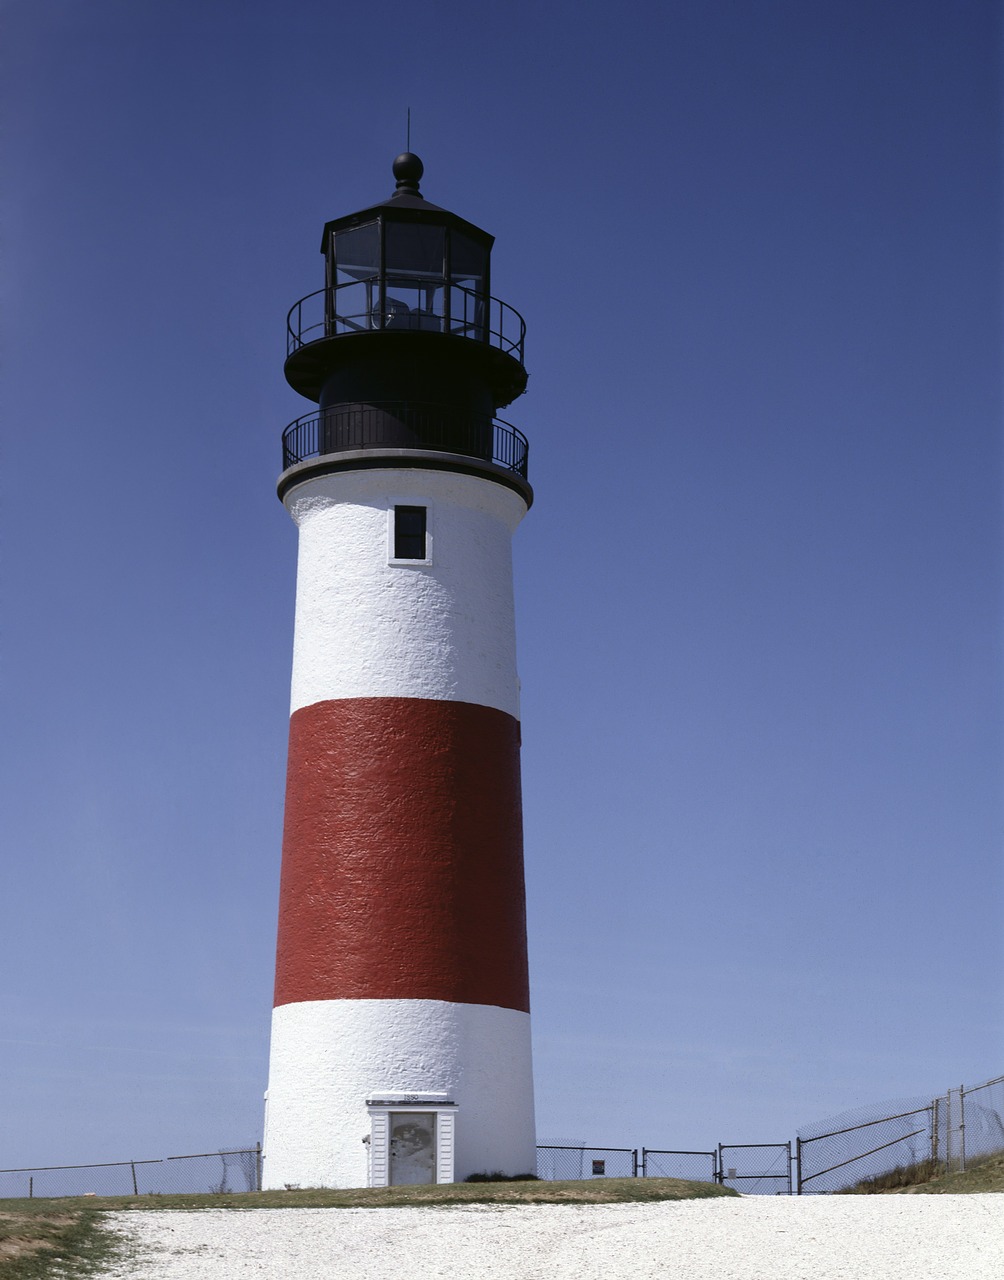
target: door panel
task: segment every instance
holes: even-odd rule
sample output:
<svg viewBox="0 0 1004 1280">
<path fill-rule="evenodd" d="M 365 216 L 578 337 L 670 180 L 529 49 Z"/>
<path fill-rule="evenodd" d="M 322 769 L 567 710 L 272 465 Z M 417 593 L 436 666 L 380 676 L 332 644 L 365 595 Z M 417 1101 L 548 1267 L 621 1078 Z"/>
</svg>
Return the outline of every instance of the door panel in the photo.
<svg viewBox="0 0 1004 1280">
<path fill-rule="evenodd" d="M 390 1117 L 390 1185 L 406 1185 L 435 1183 L 436 1178 L 436 1113 L 416 1112 L 393 1112 Z"/>
</svg>

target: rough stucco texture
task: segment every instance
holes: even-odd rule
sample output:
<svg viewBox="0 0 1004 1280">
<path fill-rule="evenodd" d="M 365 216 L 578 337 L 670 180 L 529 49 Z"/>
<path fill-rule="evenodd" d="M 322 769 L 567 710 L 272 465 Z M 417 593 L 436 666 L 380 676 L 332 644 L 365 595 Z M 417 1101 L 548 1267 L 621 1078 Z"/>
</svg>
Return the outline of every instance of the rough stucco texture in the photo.
<svg viewBox="0 0 1004 1280">
<path fill-rule="evenodd" d="M 405 470 L 344 473 L 316 478 L 291 490 L 285 503 L 300 530 L 291 710 L 334 698 L 397 696 L 463 701 L 497 708 L 518 717 L 511 551 L 511 535 L 527 509 L 521 497 L 503 486 L 467 475 Z M 389 564 L 389 512 L 396 503 L 427 505 L 431 563 Z"/>
<path fill-rule="evenodd" d="M 498 710 L 461 703 L 395 697 L 327 701 L 299 710 L 291 719 L 275 994 L 275 1003 L 345 998 L 449 1000 L 529 1011 L 520 799 L 518 722 Z"/>
<path fill-rule="evenodd" d="M 533 1168 L 535 1154 L 522 858 L 518 705 L 510 538 L 527 508 L 515 492 L 479 477 L 404 468 L 317 476 L 286 493 L 285 503 L 300 531 L 279 939 L 265 1143 L 265 1185 L 367 1185 L 365 1099 L 379 1092 L 445 1092 L 458 1104 L 455 1177 L 497 1169 L 516 1174 Z M 429 562 L 392 563 L 391 514 L 397 503 L 427 506 Z"/>
<path fill-rule="evenodd" d="M 442 1091 L 457 1105 L 454 1177 L 459 1181 L 474 1172 L 499 1170 L 516 1175 L 535 1168 L 535 1140 L 529 1015 L 508 1009 L 431 1001 L 344 1000 L 285 1005 L 274 1010 L 263 1179 L 266 1187 L 280 1188 L 290 1181 L 302 1186 L 367 1186 L 366 1136 L 371 1128 L 364 1100 L 383 1092 Z"/>
</svg>

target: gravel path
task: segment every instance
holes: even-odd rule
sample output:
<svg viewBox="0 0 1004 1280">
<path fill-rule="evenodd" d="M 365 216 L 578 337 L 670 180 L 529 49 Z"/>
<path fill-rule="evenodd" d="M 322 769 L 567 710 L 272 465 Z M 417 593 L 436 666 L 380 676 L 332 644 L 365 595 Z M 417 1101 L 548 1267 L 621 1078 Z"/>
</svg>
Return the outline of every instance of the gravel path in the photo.
<svg viewBox="0 0 1004 1280">
<path fill-rule="evenodd" d="M 108 1220 L 131 1244 L 130 1258 L 100 1276 L 141 1280 L 443 1280 L 717 1280 L 1001 1280 L 1004 1275 L 1004 1194 L 715 1199 L 661 1203 L 582 1206 L 462 1206 L 435 1208 L 140 1211 L 111 1214 Z"/>
</svg>

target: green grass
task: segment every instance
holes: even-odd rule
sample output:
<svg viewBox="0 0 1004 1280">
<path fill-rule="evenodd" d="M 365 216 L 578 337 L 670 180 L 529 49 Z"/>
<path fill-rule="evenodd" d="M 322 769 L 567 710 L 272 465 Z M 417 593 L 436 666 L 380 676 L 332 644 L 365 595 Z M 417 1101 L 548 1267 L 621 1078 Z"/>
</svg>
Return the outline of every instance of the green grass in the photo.
<svg viewBox="0 0 1004 1280">
<path fill-rule="evenodd" d="M 561 1182 L 497 1182 L 343 1190 L 313 1189 L 243 1193 L 150 1195 L 142 1196 L 0 1200 L 0 1280 L 40 1280 L 57 1276 L 71 1278 L 87 1276 L 98 1263 L 108 1263 L 120 1249 L 118 1238 L 102 1223 L 105 1211 L 226 1209 L 439 1206 L 482 1204 L 588 1204 L 667 1201 L 737 1194 L 715 1184 L 666 1179 L 627 1178 Z"/>
<path fill-rule="evenodd" d="M 119 1240 L 102 1223 L 105 1211 L 285 1208 L 319 1208 L 439 1206 L 482 1204 L 586 1204 L 651 1202 L 737 1195 L 733 1190 L 712 1183 L 652 1178 L 601 1179 L 582 1181 L 499 1182 L 343 1190 L 311 1189 L 249 1193 L 195 1194 L 0 1200 L 0 1280 L 52 1280 L 56 1276 L 70 1280 L 87 1276 L 100 1264 L 108 1264 L 120 1250 Z M 975 1163 L 964 1173 L 947 1174 L 930 1162 L 905 1167 L 863 1182 L 838 1194 L 946 1194 L 1004 1192 L 1004 1152 Z"/>
<path fill-rule="evenodd" d="M 121 1251 L 120 1240 L 103 1222 L 106 1211 L 289 1208 L 405 1207 L 486 1204 L 588 1204 L 652 1202 L 736 1195 L 735 1191 L 712 1183 L 650 1178 L 602 1179 L 583 1181 L 498 1182 L 344 1190 L 310 1189 L 248 1193 L 193 1194 L 0 1200 L 0 1280 L 76 1280 L 111 1262 Z M 839 1194 L 944 1194 L 1004 1192 L 1004 1152 L 975 1163 L 964 1173 L 947 1174 L 930 1162 L 904 1167 L 854 1186 Z"/>
<path fill-rule="evenodd" d="M 352 1189 L 312 1189 L 212 1194 L 155 1194 L 138 1196 L 63 1198 L 56 1200 L 0 1200 L 0 1214 L 16 1214 L 22 1206 L 46 1205 L 61 1210 L 118 1210 L 310 1207 L 390 1207 L 463 1204 L 606 1203 L 660 1201 L 737 1194 L 716 1184 L 665 1178 L 601 1178 L 585 1181 L 508 1181 Z"/>
<path fill-rule="evenodd" d="M 910 1187 L 928 1183 L 942 1172 L 942 1167 L 937 1161 L 927 1160 L 907 1165 L 898 1166 L 887 1172 L 871 1178 L 863 1179 L 849 1187 L 840 1190 L 837 1194 L 875 1194 L 900 1191 Z"/>
<path fill-rule="evenodd" d="M 45 1280 L 49 1277 L 82 1277 L 91 1274 L 98 1265 L 110 1262 L 119 1252 L 119 1239 L 104 1227 L 101 1214 L 90 1204 L 49 1200 L 0 1201 L 0 1277 L 4 1280 Z"/>
<path fill-rule="evenodd" d="M 946 1173 L 941 1163 L 930 1161 L 899 1167 L 875 1178 L 864 1180 L 837 1194 L 963 1194 L 1004 1192 L 1004 1152 L 972 1162 L 965 1173 Z"/>
</svg>

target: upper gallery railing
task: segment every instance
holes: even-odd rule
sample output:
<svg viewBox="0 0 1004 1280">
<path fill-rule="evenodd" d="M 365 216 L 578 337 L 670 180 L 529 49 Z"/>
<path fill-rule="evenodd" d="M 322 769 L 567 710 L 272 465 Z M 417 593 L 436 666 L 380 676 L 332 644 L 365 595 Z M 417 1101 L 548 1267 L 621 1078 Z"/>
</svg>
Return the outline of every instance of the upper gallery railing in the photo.
<svg viewBox="0 0 1004 1280">
<path fill-rule="evenodd" d="M 381 331 L 419 331 L 444 333 L 485 343 L 515 358 L 522 365 L 526 322 L 514 308 L 494 297 L 454 284 L 447 286 L 440 278 L 384 277 L 375 276 L 365 280 L 352 280 L 334 287 L 318 290 L 294 303 L 287 316 L 287 357 L 316 340 L 355 333 Z"/>
</svg>

